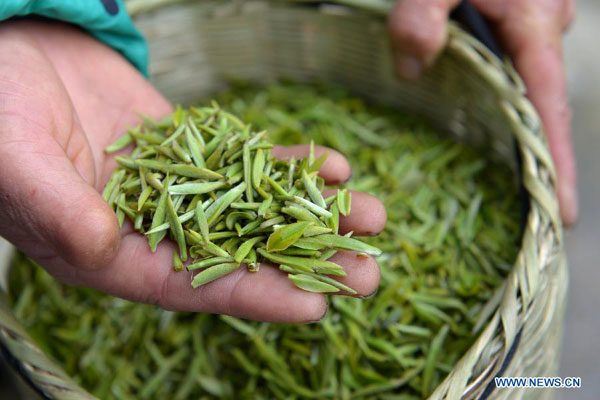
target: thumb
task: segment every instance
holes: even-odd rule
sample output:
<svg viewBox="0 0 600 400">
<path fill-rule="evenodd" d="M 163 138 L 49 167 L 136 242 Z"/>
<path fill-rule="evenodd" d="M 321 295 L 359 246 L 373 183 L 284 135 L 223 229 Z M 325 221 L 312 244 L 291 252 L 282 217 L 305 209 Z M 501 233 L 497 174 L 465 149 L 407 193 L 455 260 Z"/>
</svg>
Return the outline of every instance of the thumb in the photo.
<svg viewBox="0 0 600 400">
<path fill-rule="evenodd" d="M 93 186 L 96 175 L 91 151 L 66 91 L 45 58 L 28 42 L 12 36 L 11 40 L 0 39 L 0 48 L 13 55 L 0 66 L 0 161 L 0 234 L 37 261 L 61 259 L 76 267 L 87 268 L 98 268 L 106 264 L 115 255 L 119 242 L 119 230 L 115 215 Z"/>
<path fill-rule="evenodd" d="M 10 140 L 3 134 L 0 140 L 0 210 L 0 234 L 34 258 L 41 259 L 58 257 L 77 267 L 95 269 L 107 264 L 115 254 L 119 241 L 119 227 L 114 213 L 94 188 L 83 179 L 60 146 L 44 135 L 35 140 L 28 138 L 29 134 L 19 140 Z M 28 130 L 24 127 L 14 131 L 25 132 Z M 6 121 L 2 121 L 3 131 L 6 127 Z"/>
<path fill-rule="evenodd" d="M 550 3 L 544 2 L 520 2 L 508 11 L 500 26 L 505 46 L 509 53 L 527 88 L 527 95 L 540 114 L 547 137 L 552 157 L 556 165 L 557 179 L 557 191 L 561 215 L 565 226 L 573 225 L 578 217 L 578 208 L 576 174 L 576 165 L 572 142 L 571 119 L 571 111 L 569 105 L 565 68 L 563 60 L 561 41 L 563 29 L 572 17 L 568 9 L 562 9 L 567 3 L 560 2 Z"/>
<path fill-rule="evenodd" d="M 396 74 L 406 79 L 415 79 L 422 73 L 423 69 L 431 64 L 444 45 L 447 34 L 447 21 L 450 10 L 460 1 L 457 0 L 398 0 L 395 5 L 390 15 L 388 23 L 391 38 L 395 53 Z"/>
</svg>

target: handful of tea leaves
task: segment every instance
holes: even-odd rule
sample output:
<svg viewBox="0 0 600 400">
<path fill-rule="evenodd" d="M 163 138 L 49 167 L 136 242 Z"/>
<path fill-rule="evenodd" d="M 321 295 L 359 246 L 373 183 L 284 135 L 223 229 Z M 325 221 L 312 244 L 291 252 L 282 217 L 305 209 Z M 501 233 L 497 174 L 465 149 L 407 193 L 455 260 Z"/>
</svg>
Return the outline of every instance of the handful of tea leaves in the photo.
<svg viewBox="0 0 600 400">
<path fill-rule="evenodd" d="M 285 83 L 259 88 L 238 85 L 217 97 L 218 102 L 258 128 L 269 130 L 272 141 L 285 144 L 314 141 L 345 153 L 355 173 L 347 187 L 376 195 L 386 206 L 389 221 L 381 235 L 366 240 L 385 252 L 376 258 L 382 269 L 378 295 L 365 299 L 331 295 L 329 312 L 320 323 L 299 325 L 264 323 L 208 314 L 173 313 L 153 306 L 133 303 L 92 290 L 65 286 L 21 256 L 14 261 L 9 288 L 14 313 L 50 357 L 58 361 L 70 376 L 100 399 L 303 399 L 416 400 L 426 398 L 446 376 L 475 339 L 495 307 L 486 305 L 512 266 L 519 247 L 519 205 L 514 174 L 505 164 L 494 162 L 487 153 L 443 137 L 417 119 L 396 110 L 368 105 L 361 99 L 335 87 Z"/>
<path fill-rule="evenodd" d="M 130 156 L 118 155 L 114 158 L 119 163 L 105 187 L 103 197 L 116 212 L 121 226 L 126 216 L 134 223 L 135 229 L 147 235 L 151 250 L 155 251 L 159 242 L 169 235 L 179 246 L 172 258 L 175 271 L 182 271 L 189 255 L 193 260 L 186 268 L 191 271 L 202 270 L 193 277 L 192 286 L 196 288 L 237 270 L 244 262 L 250 271 L 258 271 L 260 261 L 277 263 L 297 287 L 314 292 L 356 291 L 326 275 L 346 276 L 342 267 L 327 260 L 339 250 L 352 250 L 376 256 L 382 252 L 372 246 L 338 233 L 340 215 L 347 216 L 350 211 L 351 198 L 348 190 L 338 190 L 336 194 L 325 198 L 321 194 L 325 183 L 317 174 L 328 153 L 316 159 L 312 142 L 309 156 L 301 160 L 278 160 L 270 154 L 273 144 L 266 139 L 267 131 L 255 132 L 236 117 L 213 103 L 212 107 L 193 107 L 188 110 L 178 109 L 170 116 L 158 122 L 147 120 L 108 147 L 107 152 L 119 151 L 134 142 L 136 146 Z"/>
</svg>

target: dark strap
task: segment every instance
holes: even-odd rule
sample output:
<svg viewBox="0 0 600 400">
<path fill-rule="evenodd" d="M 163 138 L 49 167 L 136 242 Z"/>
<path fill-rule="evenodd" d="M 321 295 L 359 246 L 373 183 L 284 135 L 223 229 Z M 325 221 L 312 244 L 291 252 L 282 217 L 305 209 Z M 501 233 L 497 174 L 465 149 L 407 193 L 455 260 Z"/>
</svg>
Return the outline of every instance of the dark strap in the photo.
<svg viewBox="0 0 600 400">
<path fill-rule="evenodd" d="M 501 50 L 485 19 L 473 5 L 467 0 L 463 0 L 459 4 L 451 13 L 451 18 L 463 25 L 465 28 L 499 58 L 502 58 L 503 55 Z"/>
</svg>

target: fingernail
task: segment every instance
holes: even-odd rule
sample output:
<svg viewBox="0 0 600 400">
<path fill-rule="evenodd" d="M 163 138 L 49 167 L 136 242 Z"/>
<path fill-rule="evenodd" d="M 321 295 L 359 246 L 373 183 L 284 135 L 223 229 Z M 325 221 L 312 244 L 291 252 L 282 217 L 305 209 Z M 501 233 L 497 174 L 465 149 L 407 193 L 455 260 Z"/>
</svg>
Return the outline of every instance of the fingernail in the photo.
<svg viewBox="0 0 600 400">
<path fill-rule="evenodd" d="M 402 55 L 396 55 L 396 70 L 398 75 L 403 78 L 412 80 L 417 78 L 420 76 L 423 69 L 423 66 L 421 61 L 415 57 Z"/>
<path fill-rule="evenodd" d="M 559 184 L 559 200 L 561 211 L 561 215 L 563 222 L 565 226 L 572 226 L 577 221 L 578 215 L 578 197 L 576 188 L 564 185 L 560 186 Z"/>
<path fill-rule="evenodd" d="M 315 320 L 307 321 L 306 324 L 314 324 L 319 322 L 327 315 L 329 307 L 329 305 L 327 302 L 326 306 L 325 311 L 321 317 Z"/>
<path fill-rule="evenodd" d="M 354 172 L 355 171 L 351 170 L 350 174 L 347 180 L 344 182 L 342 183 L 348 183 L 352 180 L 354 173 Z"/>
<path fill-rule="evenodd" d="M 378 292 L 378 288 L 376 288 L 373 292 L 369 294 L 364 296 L 360 296 L 359 298 L 365 300 L 363 299 L 368 299 L 375 296 Z"/>
</svg>

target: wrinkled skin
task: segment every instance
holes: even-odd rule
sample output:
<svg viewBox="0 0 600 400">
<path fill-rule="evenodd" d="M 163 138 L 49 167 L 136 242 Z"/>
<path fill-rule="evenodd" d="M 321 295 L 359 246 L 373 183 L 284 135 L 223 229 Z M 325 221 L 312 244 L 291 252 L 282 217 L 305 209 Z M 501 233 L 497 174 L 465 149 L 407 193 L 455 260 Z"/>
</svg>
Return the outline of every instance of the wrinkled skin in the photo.
<svg viewBox="0 0 600 400">
<path fill-rule="evenodd" d="M 102 152 L 104 148 L 131 127 L 139 123 L 138 112 L 157 119 L 171 112 L 173 107 L 122 56 L 78 29 L 62 23 L 31 20 L 4 22 L 0 26 L 0 54 L 4 55 L 0 68 L 0 234 L 41 264 L 54 276 L 65 283 L 90 287 L 134 301 L 153 303 L 169 309 L 219 313 L 266 321 L 307 322 L 319 320 L 328 311 L 324 295 L 299 290 L 276 268 L 263 266 L 258 273 L 250 273 L 244 268 L 198 289 L 190 288 L 191 273 L 172 271 L 173 243 L 163 240 L 154 254 L 150 252 L 146 238 L 127 224 L 120 230 L 114 213 L 103 200 L 100 193 L 116 163 Z M 340 222 L 342 232 L 352 230 L 357 234 L 376 234 L 384 228 L 386 216 L 385 209 L 377 199 L 367 194 L 353 193 L 352 214 Z M 343 266 L 348 276 L 341 280 L 358 291 L 358 296 L 367 296 L 375 292 L 379 279 L 379 268 L 372 258 L 358 257 L 354 252 L 340 252 L 332 259 Z M 351 177 L 350 165 L 341 154 L 333 151 L 319 173 L 330 184 L 341 183 Z M 307 146 L 293 146 L 288 148 L 277 148 L 272 152 L 279 157 L 302 156 L 308 153 Z"/>
<path fill-rule="evenodd" d="M 561 45 L 562 32 L 568 28 L 574 16 L 574 0 L 471 0 L 478 10 L 491 22 L 504 49 L 514 62 L 527 87 L 528 96 L 540 114 L 547 136 L 552 156 L 556 164 L 558 180 L 558 196 L 562 219 L 566 226 L 576 223 L 578 212 L 575 163 L 571 141 L 570 114 Z M 432 64 L 446 41 L 448 13 L 460 0 L 398 0 L 389 19 L 389 28 L 395 50 L 397 74 L 404 78 L 413 79 L 419 76 L 425 68 Z"/>
</svg>

